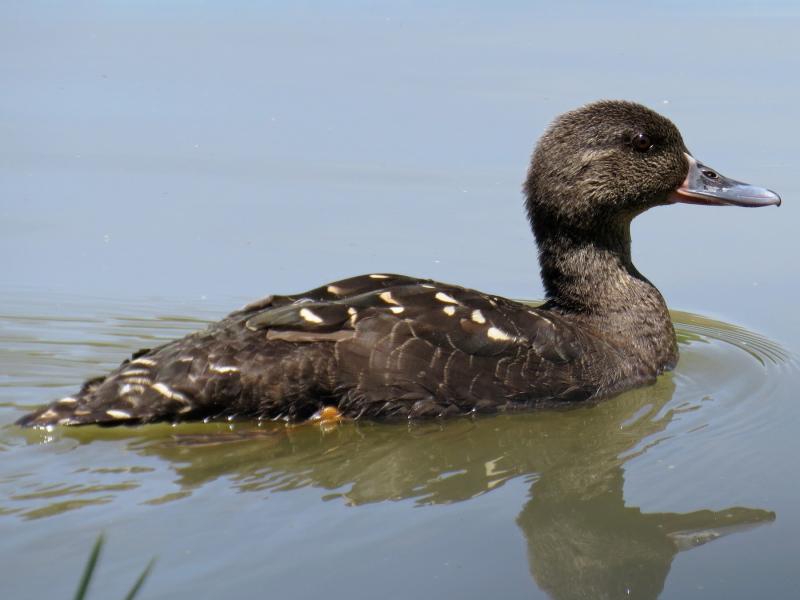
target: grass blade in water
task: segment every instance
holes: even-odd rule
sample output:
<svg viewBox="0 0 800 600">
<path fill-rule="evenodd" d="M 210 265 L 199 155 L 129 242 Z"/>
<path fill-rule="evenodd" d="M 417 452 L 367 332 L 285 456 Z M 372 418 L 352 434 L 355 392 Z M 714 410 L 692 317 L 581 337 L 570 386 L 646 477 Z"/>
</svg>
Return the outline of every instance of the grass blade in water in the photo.
<svg viewBox="0 0 800 600">
<path fill-rule="evenodd" d="M 155 559 L 151 559 L 151 560 L 145 568 L 137 580 L 132 588 L 126 596 L 124 600 L 133 600 L 138 593 L 140 589 L 149 575 L 155 563 Z"/>
<path fill-rule="evenodd" d="M 79 586 L 75 595 L 75 600 L 84 600 L 90 583 L 104 542 L 104 538 L 103 534 L 100 534 L 95 543 L 83 573 Z"/>
</svg>

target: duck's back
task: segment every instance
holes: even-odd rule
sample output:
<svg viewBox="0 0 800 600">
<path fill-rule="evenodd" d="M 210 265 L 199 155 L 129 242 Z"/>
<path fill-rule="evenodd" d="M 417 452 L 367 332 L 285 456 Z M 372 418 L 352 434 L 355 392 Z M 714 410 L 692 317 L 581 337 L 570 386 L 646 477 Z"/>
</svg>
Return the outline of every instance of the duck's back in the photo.
<svg viewBox="0 0 800 600">
<path fill-rule="evenodd" d="M 346 417 L 423 417 L 514 409 L 598 397 L 617 388 L 624 362 L 612 346 L 570 319 L 548 311 L 460 287 L 397 275 L 373 274 L 347 279 L 292 296 L 271 296 L 250 305 L 206 329 L 160 347 L 139 352 L 106 377 L 88 381 L 77 395 L 66 397 L 22 419 L 23 425 L 102 423 L 115 424 L 232 416 L 305 420 L 326 404 L 336 406 Z"/>
</svg>

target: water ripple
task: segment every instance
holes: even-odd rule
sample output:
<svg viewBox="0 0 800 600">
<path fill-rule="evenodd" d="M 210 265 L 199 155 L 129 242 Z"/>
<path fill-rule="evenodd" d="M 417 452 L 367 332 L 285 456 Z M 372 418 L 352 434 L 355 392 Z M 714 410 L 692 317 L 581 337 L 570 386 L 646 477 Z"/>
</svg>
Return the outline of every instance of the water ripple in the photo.
<svg viewBox="0 0 800 600">
<path fill-rule="evenodd" d="M 667 443 L 676 438 L 701 440 L 707 446 L 731 437 L 748 435 L 768 427 L 773 416 L 767 405 L 775 388 L 787 381 L 780 372 L 797 369 L 797 360 L 776 342 L 740 327 L 676 311 L 673 315 L 682 356 L 676 371 L 660 378 L 657 384 L 569 414 L 560 413 L 405 428 L 352 425 L 341 427 L 334 437 L 249 424 L 185 424 L 176 428 L 165 425 L 107 430 L 88 428 L 47 432 L 22 431 L 10 425 L 0 429 L 0 449 L 9 454 L 37 444 L 47 444 L 54 452 L 69 456 L 70 469 L 42 469 L 39 453 L 18 454 L 15 468 L 7 469 L 0 480 L 0 514 L 15 514 L 29 520 L 105 504 L 122 495 L 146 506 L 186 500 L 198 487 L 222 477 L 240 492 L 283 491 L 312 486 L 333 490 L 326 498 L 341 497 L 356 503 L 413 496 L 425 503 L 460 500 L 485 493 L 519 476 L 536 482 L 548 460 L 530 462 L 527 455 L 555 457 L 569 451 L 560 445 L 586 436 L 598 438 L 589 444 L 607 453 L 612 465 L 636 460 L 646 455 L 670 462 L 681 446 Z M 0 317 L 0 361 L 6 368 L 0 383 L 0 423 L 10 424 L 25 410 L 78 386 L 82 380 L 112 368 L 133 350 L 173 339 L 199 328 L 225 313 L 209 309 L 183 316 L 178 306 L 165 311 L 163 302 L 137 307 L 101 305 L 92 310 L 89 303 L 61 301 L 56 316 L 49 316 L 44 307 L 16 306 Z M 421 474 L 417 468 L 419 448 L 427 448 L 425 456 L 450 455 L 452 449 L 479 439 L 488 458 L 480 464 L 480 475 L 453 455 L 447 463 Z M 111 444 L 139 457 L 134 463 L 124 452 L 105 462 L 89 449 L 98 444 Z M 176 474 L 169 485 L 144 486 L 150 478 L 163 479 L 164 466 Z M 357 471 L 341 467 L 355 454 L 365 458 Z M 511 441 L 539 440 L 534 450 Z"/>
</svg>

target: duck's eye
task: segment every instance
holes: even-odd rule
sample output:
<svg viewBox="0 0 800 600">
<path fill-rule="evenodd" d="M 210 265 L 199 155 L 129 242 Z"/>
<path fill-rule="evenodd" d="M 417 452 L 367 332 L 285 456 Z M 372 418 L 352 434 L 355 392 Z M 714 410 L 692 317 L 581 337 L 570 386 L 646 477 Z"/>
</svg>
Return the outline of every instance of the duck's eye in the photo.
<svg viewBox="0 0 800 600">
<path fill-rule="evenodd" d="M 632 147 L 637 151 L 641 152 L 645 152 L 651 149 L 653 145 L 652 139 L 646 134 L 644 133 L 639 133 L 634 135 L 631 141 Z"/>
</svg>

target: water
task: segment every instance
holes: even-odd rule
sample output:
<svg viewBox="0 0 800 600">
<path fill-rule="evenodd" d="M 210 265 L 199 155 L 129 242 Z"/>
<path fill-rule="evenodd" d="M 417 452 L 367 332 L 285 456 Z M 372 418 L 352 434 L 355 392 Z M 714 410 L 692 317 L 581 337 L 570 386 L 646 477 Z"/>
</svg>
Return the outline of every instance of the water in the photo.
<svg viewBox="0 0 800 600">
<path fill-rule="evenodd" d="M 315 425 L 293 427 L 245 422 L 107 429 L 3 430 L 3 448 L 7 455 L 0 484 L 0 515 L 11 534 L 0 540 L 12 598 L 43 595 L 54 581 L 72 581 L 81 562 L 80 541 L 105 528 L 109 536 L 110 556 L 97 584 L 121 591 L 152 554 L 160 556 L 150 593 L 167 596 L 177 589 L 188 597 L 200 594 L 247 596 L 266 580 L 277 596 L 304 598 L 329 585 L 349 597 L 474 594 L 506 589 L 509 597 L 529 596 L 533 585 L 555 597 L 620 597 L 625 589 L 637 597 L 655 597 L 678 554 L 725 543 L 734 532 L 728 551 L 756 557 L 757 539 L 776 527 L 775 499 L 752 487 L 759 461 L 744 462 L 730 446 L 768 433 L 771 419 L 760 406 L 794 371 L 792 358 L 777 344 L 739 328 L 684 313 L 675 313 L 683 357 L 678 370 L 649 387 L 594 406 L 572 410 L 411 425 L 352 423 L 325 430 Z M 157 301 L 127 310 L 79 297 L 51 297 L 59 317 L 42 315 L 42 306 L 24 305 L 25 292 L 1 319 L 3 363 L 13 365 L 2 387 L 3 417 L 8 421 L 37 399 L 69 392 L 73 378 L 110 368 L 120 355 L 200 327 L 211 315 Z M 47 561 L 52 579 L 30 581 L 22 577 L 33 555 Z M 708 573 L 690 583 L 707 586 Z M 348 589 L 358 577 L 358 590 Z"/>
<path fill-rule="evenodd" d="M 635 3 L 536 5 L 513 3 L 492 9 L 464 2 L 434 9 L 413 1 L 385 9 L 353 1 L 311 7 L 231 3 L 218 7 L 144 2 L 134 6 L 7 4 L 0 8 L 0 257 L 0 596 L 11 599 L 71 595 L 96 534 L 105 530 L 108 541 L 94 590 L 96 597 L 121 597 L 152 555 L 159 561 L 141 597 L 331 597 L 795 598 L 800 517 L 797 472 L 798 292 L 797 123 L 800 14 L 793 3 L 675 3 L 645 12 Z M 651 387 L 575 410 L 403 426 L 348 423 L 330 430 L 235 423 L 25 432 L 11 425 L 26 409 L 75 390 L 83 378 L 104 372 L 133 350 L 189 332 L 264 293 L 297 291 L 343 276 L 378 270 L 433 277 L 514 297 L 541 298 L 530 234 L 522 215 L 519 189 L 532 143 L 555 114 L 602 96 L 642 101 L 676 120 L 694 154 L 726 175 L 779 190 L 786 203 L 778 210 L 707 209 L 672 205 L 637 218 L 633 231 L 635 264 L 657 284 L 673 307 L 714 317 L 675 312 L 682 354 L 679 367 Z"/>
</svg>

